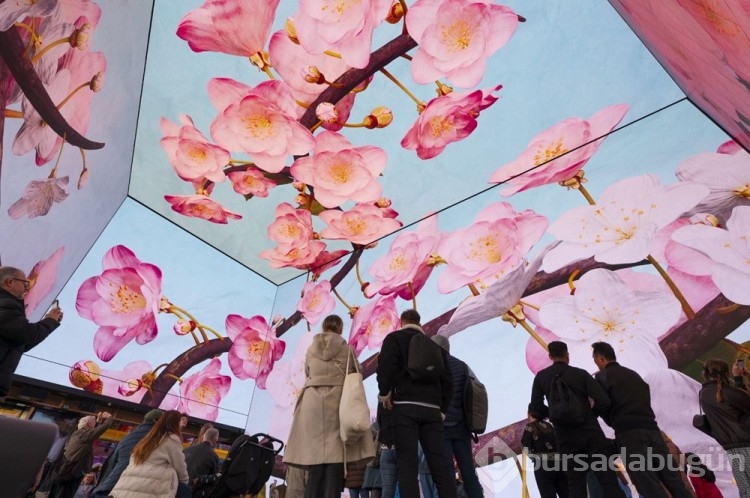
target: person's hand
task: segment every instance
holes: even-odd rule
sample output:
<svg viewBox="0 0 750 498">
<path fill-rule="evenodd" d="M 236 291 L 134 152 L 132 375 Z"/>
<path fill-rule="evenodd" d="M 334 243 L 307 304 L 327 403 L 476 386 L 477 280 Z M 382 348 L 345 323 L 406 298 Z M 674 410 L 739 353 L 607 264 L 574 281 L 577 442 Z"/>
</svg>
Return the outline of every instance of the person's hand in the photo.
<svg viewBox="0 0 750 498">
<path fill-rule="evenodd" d="M 392 397 L 390 391 L 388 394 L 384 396 L 380 395 L 378 397 L 379 401 L 383 403 L 384 408 L 388 409 L 386 410 L 391 410 L 393 407 Z"/>
<path fill-rule="evenodd" d="M 58 322 L 59 323 L 61 322 L 63 317 L 63 313 L 61 309 L 59 307 L 55 307 L 46 314 L 44 318 L 50 318 Z"/>
<path fill-rule="evenodd" d="M 112 417 L 112 414 L 111 414 L 107 412 L 100 412 L 99 416 L 100 420 L 105 420 Z"/>
</svg>

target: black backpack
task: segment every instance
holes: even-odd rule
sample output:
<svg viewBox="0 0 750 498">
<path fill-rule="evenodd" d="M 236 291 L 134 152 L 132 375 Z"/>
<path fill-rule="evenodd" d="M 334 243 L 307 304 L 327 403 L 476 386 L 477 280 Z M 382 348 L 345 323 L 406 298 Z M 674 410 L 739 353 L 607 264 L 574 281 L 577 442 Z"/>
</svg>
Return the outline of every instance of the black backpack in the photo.
<svg viewBox="0 0 750 498">
<path fill-rule="evenodd" d="M 482 434 L 486 431 L 488 416 L 488 396 L 486 388 L 476 377 L 471 374 L 467 364 L 466 369 L 466 381 L 463 393 L 463 398 L 464 418 L 475 442 L 479 441 L 477 435 Z"/>
<path fill-rule="evenodd" d="M 423 382 L 438 380 L 445 373 L 445 367 L 443 359 L 443 351 L 441 347 L 434 342 L 424 333 L 418 332 L 412 336 L 409 342 L 407 356 L 406 369 L 412 380 Z"/>
<path fill-rule="evenodd" d="M 583 425 L 587 417 L 589 409 L 584 403 L 571 389 L 561 376 L 562 372 L 555 374 L 550 386 L 549 397 L 548 395 L 549 418 L 554 424 L 571 427 Z"/>
<path fill-rule="evenodd" d="M 213 498 L 224 498 L 234 495 L 257 494 L 263 488 L 270 477 L 275 463 L 275 457 L 283 447 L 283 443 L 277 439 L 264 434 L 256 434 L 252 436 L 242 435 L 237 438 L 230 449 L 221 467 L 218 480 L 212 483 L 208 481 L 209 486 L 200 489 L 202 493 L 198 495 Z M 278 442 L 278 449 L 274 446 Z"/>
</svg>

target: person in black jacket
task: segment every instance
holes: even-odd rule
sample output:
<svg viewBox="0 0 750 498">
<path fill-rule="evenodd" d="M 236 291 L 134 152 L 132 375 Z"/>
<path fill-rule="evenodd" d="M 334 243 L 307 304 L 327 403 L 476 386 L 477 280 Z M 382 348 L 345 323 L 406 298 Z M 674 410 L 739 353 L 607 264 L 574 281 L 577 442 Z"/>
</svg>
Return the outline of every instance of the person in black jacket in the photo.
<svg viewBox="0 0 750 498">
<path fill-rule="evenodd" d="M 699 399 L 700 405 L 708 420 L 711 436 L 726 450 L 739 491 L 741 498 L 750 498 L 750 418 L 750 397 L 747 392 L 732 386 L 729 377 L 729 366 L 725 361 L 718 359 L 708 359 L 703 366 L 703 375 L 705 380 L 699 393 Z"/>
<path fill-rule="evenodd" d="M 106 470 L 102 475 L 97 486 L 93 490 L 91 498 L 107 498 L 117 483 L 121 475 L 128 466 L 131 454 L 133 449 L 148 433 L 164 412 L 159 409 L 153 409 L 144 415 L 143 423 L 136 427 L 121 439 L 113 451 L 106 463 Z"/>
<path fill-rule="evenodd" d="M 40 322 L 30 323 L 26 316 L 23 298 L 28 291 L 31 284 L 24 272 L 14 267 L 5 266 L 0 268 L 0 402 L 6 397 L 10 389 L 13 375 L 20 361 L 22 355 L 39 344 L 53 331 L 59 326 L 64 314 L 59 307 L 53 307 Z"/>
<path fill-rule="evenodd" d="M 586 408 L 585 419 L 581 424 L 571 426 L 554 419 L 550 419 L 555 427 L 555 433 L 561 458 L 561 464 L 567 475 L 570 498 L 587 498 L 586 474 L 591 469 L 608 498 L 624 498 L 625 496 L 618 484 L 616 475 L 606 462 L 613 453 L 611 442 L 606 439 L 596 418 L 609 409 L 610 401 L 606 393 L 587 371 L 570 365 L 567 345 L 559 340 L 548 343 L 549 358 L 553 361 L 552 365 L 538 372 L 533 382 L 529 411 L 545 418 L 550 414 L 544 398 L 549 400 L 552 381 L 559 374 L 574 394 Z M 593 400 L 593 407 L 590 407 L 589 398 Z"/>
<path fill-rule="evenodd" d="M 540 414 L 530 410 L 528 414 L 528 421 L 521 439 L 521 444 L 534 464 L 534 475 L 541 498 L 569 498 L 567 476 L 561 469 L 557 443 L 553 426 Z"/>
<path fill-rule="evenodd" d="M 691 498 L 692 494 L 687 488 L 682 479 L 678 464 L 674 461 L 659 428 L 651 405 L 650 388 L 637 372 L 622 366 L 617 362 L 615 352 L 612 346 L 605 342 L 592 343 L 594 364 L 601 370 L 594 375 L 596 379 L 606 392 L 610 399 L 610 409 L 601 417 L 615 430 L 615 438 L 621 453 L 621 457 L 633 484 L 641 495 L 651 498 L 668 498 L 667 489 L 673 498 Z"/>
<path fill-rule="evenodd" d="M 421 317 L 416 310 L 406 310 L 400 316 L 403 328 L 386 335 L 378 358 L 377 377 L 379 399 L 386 409 L 392 410 L 392 422 L 396 448 L 399 491 L 401 498 L 419 498 L 417 441 L 421 444 L 429 467 L 441 498 L 457 498 L 455 475 L 446 453 L 443 438 L 443 418 L 451 400 L 453 386 L 450 371 L 447 367 L 437 380 L 423 381 L 413 380 L 407 371 L 407 355 L 411 338 L 416 334 L 425 333 L 419 325 Z M 442 352 L 444 365 L 448 364 L 447 352 L 434 346 Z"/>
<path fill-rule="evenodd" d="M 468 498 L 482 498 L 484 494 L 475 469 L 472 448 L 470 428 L 465 416 L 464 393 L 469 376 L 474 377 L 473 373 L 466 363 L 450 354 L 450 343 L 448 337 L 437 335 L 432 337 L 433 341 L 442 347 L 448 354 L 448 364 L 453 380 L 453 396 L 445 415 L 443 424 L 446 447 L 449 457 L 455 457 L 463 482 L 464 491 Z"/>
<path fill-rule="evenodd" d="M 190 446 L 184 450 L 186 464 L 191 483 L 200 476 L 208 475 L 218 473 L 220 466 L 220 461 L 213 448 L 218 444 L 219 433 L 218 429 L 212 427 L 206 430 L 202 437 L 201 443 Z"/>
</svg>

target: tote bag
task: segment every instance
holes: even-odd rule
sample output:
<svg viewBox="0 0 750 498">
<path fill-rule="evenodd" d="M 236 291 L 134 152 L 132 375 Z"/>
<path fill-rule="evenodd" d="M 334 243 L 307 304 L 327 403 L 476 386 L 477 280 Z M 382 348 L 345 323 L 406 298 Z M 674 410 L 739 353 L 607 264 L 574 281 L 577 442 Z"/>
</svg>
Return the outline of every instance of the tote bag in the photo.
<svg viewBox="0 0 750 498">
<path fill-rule="evenodd" d="M 363 377 L 359 370 L 358 363 L 354 360 L 355 368 L 355 372 L 349 373 L 349 362 L 353 354 L 350 349 L 347 359 L 346 374 L 342 390 L 342 394 L 339 407 L 340 429 L 340 436 L 345 445 L 350 444 L 358 440 L 365 434 L 370 434 L 370 413 L 363 384 Z"/>
</svg>

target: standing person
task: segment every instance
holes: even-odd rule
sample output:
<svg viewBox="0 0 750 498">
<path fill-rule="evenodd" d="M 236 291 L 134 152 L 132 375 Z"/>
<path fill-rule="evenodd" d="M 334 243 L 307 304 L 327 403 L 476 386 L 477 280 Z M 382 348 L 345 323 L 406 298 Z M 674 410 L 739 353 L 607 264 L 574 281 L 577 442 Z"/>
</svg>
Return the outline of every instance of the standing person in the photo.
<svg viewBox="0 0 750 498">
<path fill-rule="evenodd" d="M 201 427 L 198 434 L 193 440 L 190 444 L 190 446 L 198 445 L 199 444 L 203 442 L 203 437 L 207 430 L 214 428 L 213 424 L 209 423 L 204 423 Z"/>
<path fill-rule="evenodd" d="M 397 469 L 395 443 L 395 437 L 393 432 L 392 419 L 392 411 L 386 409 L 382 403 L 378 403 L 376 414 L 379 429 L 378 434 L 378 441 L 380 453 L 380 471 L 382 488 L 381 489 L 381 498 L 394 498 L 395 496 L 397 481 Z"/>
<path fill-rule="evenodd" d="M 687 467 L 687 474 L 694 489 L 697 498 L 724 498 L 722 493 L 715 484 L 716 478 L 714 473 L 703 463 L 698 455 L 689 452 L 685 454 L 685 460 Z"/>
<path fill-rule="evenodd" d="M 200 476 L 214 474 L 218 472 L 220 467 L 220 461 L 214 449 L 218 443 L 219 433 L 218 429 L 211 427 L 205 431 L 202 437 L 202 442 L 196 445 L 192 445 L 185 449 L 183 451 L 191 484 Z"/>
<path fill-rule="evenodd" d="M 522 447 L 526 448 L 529 455 L 534 463 L 534 475 L 541 498 L 568 498 L 569 494 L 566 474 L 561 467 L 556 438 L 554 432 L 554 427 L 540 414 L 529 410 L 528 417 L 529 421 L 524 430 L 521 440 Z"/>
<path fill-rule="evenodd" d="M 450 354 L 450 343 L 447 337 L 436 335 L 431 339 L 446 351 L 448 359 L 448 366 L 450 370 L 453 382 L 453 394 L 443 422 L 444 436 L 447 451 L 451 465 L 454 456 L 462 479 L 464 490 L 468 498 L 483 498 L 483 491 L 477 475 L 474 463 L 469 422 L 466 418 L 466 411 L 464 405 L 464 391 L 470 377 L 476 377 L 466 363 Z"/>
<path fill-rule="evenodd" d="M 147 496 L 153 498 L 190 498 L 192 494 L 184 455 L 182 451 L 182 443 L 181 426 L 183 417 L 179 411 L 172 410 L 164 413 L 133 450 L 128 465 L 110 494 L 114 498 L 137 498 Z"/>
<path fill-rule="evenodd" d="M 95 416 L 87 416 L 80 419 L 77 427 L 64 447 L 62 462 L 53 472 L 53 484 L 49 494 L 49 498 L 72 498 L 75 494 L 85 473 L 91 469 L 93 458 L 93 442 L 110 427 L 113 421 L 112 415 L 106 412 L 100 412 Z"/>
<path fill-rule="evenodd" d="M 143 423 L 136 427 L 122 438 L 113 451 L 108 461 L 107 470 L 100 479 L 99 483 L 95 488 L 91 496 L 93 498 L 107 498 L 114 487 L 125 469 L 127 468 L 133 449 L 153 427 L 156 421 L 161 417 L 164 412 L 159 409 L 155 409 L 148 412 L 144 415 Z"/>
<path fill-rule="evenodd" d="M 583 419 L 574 423 L 549 417 L 555 428 L 555 434 L 562 460 L 562 464 L 567 476 L 569 493 L 570 498 L 587 498 L 586 474 L 590 466 L 608 498 L 624 498 L 624 494 L 620 488 L 614 471 L 607 465 L 591 465 L 608 459 L 613 452 L 610 443 L 605 437 L 597 420 L 598 415 L 607 411 L 610 405 L 610 400 L 605 392 L 589 373 L 582 369 L 569 365 L 569 356 L 567 345 L 559 340 L 548 343 L 549 358 L 553 361 L 552 365 L 538 372 L 533 381 L 529 411 L 544 417 L 548 416 L 549 409 L 545 402 L 551 404 L 550 394 L 552 390 L 553 382 L 558 380 L 568 387 L 582 411 Z M 593 408 L 588 400 L 593 399 Z"/>
<path fill-rule="evenodd" d="M 674 498 L 691 498 L 692 494 L 687 488 L 658 427 L 652 407 L 649 386 L 638 373 L 619 364 L 612 346 L 605 342 L 592 343 L 594 364 L 600 369 L 594 376 L 610 398 L 610 407 L 602 416 L 606 423 L 614 429 L 616 442 L 621 451 L 623 463 L 632 482 L 639 493 L 650 498 L 665 498 L 669 496 L 666 491 Z"/>
<path fill-rule="evenodd" d="M 40 322 L 32 323 L 26 318 L 24 301 L 23 300 L 31 285 L 24 272 L 14 267 L 2 266 L 0 270 L 0 401 L 4 400 L 10 389 L 13 375 L 20 361 L 22 355 L 39 344 L 53 331 L 59 326 L 63 316 L 62 310 L 57 306 L 53 307 Z"/>
<path fill-rule="evenodd" d="M 351 461 L 346 463 L 346 473 L 344 481 L 344 485 L 349 491 L 349 498 L 370 498 L 370 493 L 368 489 L 363 489 L 366 467 L 369 462 L 365 460 L 361 460 L 357 461 Z M 366 435 L 362 437 L 368 437 Z"/>
<path fill-rule="evenodd" d="M 321 333 L 315 335 L 306 355 L 305 364 L 306 382 L 297 402 L 284 457 L 284 463 L 299 466 L 306 466 L 308 471 L 304 498 L 339 498 L 343 489 L 345 460 L 344 446 L 340 434 L 339 408 L 345 375 L 356 371 L 356 354 L 342 337 L 343 321 L 338 315 L 330 315 L 324 319 Z M 375 454 L 372 438 L 363 437 L 346 447 L 346 460 L 353 461 L 372 458 Z"/>
<path fill-rule="evenodd" d="M 750 460 L 750 415 L 750 397 L 747 392 L 732 386 L 729 377 L 729 365 L 721 359 L 709 359 L 703 363 L 703 375 L 705 380 L 699 393 L 699 399 L 700 405 L 707 419 L 712 437 L 726 450 L 739 491 L 740 498 L 750 498 L 750 470 L 747 465 Z"/>
<path fill-rule="evenodd" d="M 386 408 L 393 411 L 392 422 L 396 448 L 399 495 L 403 498 L 419 498 L 417 444 L 421 443 L 429 467 L 441 498 L 456 498 L 456 484 L 454 471 L 446 453 L 443 428 L 443 419 L 453 393 L 453 385 L 449 368 L 444 368 L 438 379 L 414 380 L 407 369 L 408 355 L 412 338 L 417 334 L 425 334 L 420 325 L 421 318 L 417 310 L 409 309 L 400 314 L 402 328 L 387 335 L 384 341 L 378 358 L 377 375 L 379 398 Z M 447 353 L 441 348 L 428 344 L 441 352 L 443 366 L 448 366 Z"/>
</svg>

